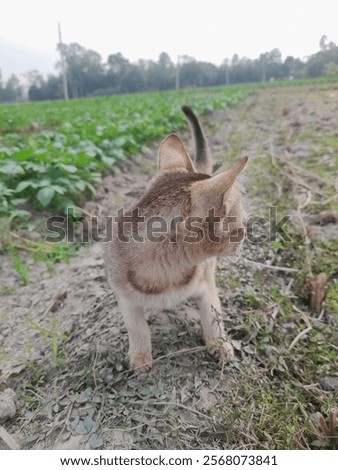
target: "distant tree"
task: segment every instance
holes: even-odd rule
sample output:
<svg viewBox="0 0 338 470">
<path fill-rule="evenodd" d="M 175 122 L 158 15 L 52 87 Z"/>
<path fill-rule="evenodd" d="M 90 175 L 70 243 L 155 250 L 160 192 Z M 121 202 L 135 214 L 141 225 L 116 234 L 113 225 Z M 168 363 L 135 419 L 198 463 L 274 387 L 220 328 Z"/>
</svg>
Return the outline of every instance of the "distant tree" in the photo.
<svg viewBox="0 0 338 470">
<path fill-rule="evenodd" d="M 144 77 L 141 71 L 137 65 L 133 64 L 129 64 L 124 71 L 122 79 L 121 88 L 121 92 L 130 93 L 138 92 L 145 90 L 145 84 Z"/>
<path fill-rule="evenodd" d="M 23 98 L 23 88 L 21 84 L 20 85 L 20 81 L 16 75 L 12 74 L 10 78 L 7 80 L 6 84 L 3 89 L 2 96 L 2 100 L 5 102 L 12 102 L 21 101 Z"/>
<path fill-rule="evenodd" d="M 72 43 L 68 45 L 62 44 L 58 44 L 58 50 L 62 50 L 65 58 L 70 95 L 73 98 L 82 97 L 88 95 L 103 84 L 104 72 L 101 60 L 101 56 L 96 52 L 92 50 L 88 50 L 82 46 L 76 43 Z M 58 67 L 60 68 L 62 64 L 58 63 Z"/>
<path fill-rule="evenodd" d="M 159 56 L 158 64 L 158 68 L 155 74 L 157 75 L 158 83 L 158 89 L 161 90 L 172 89 L 175 85 L 175 77 L 176 79 L 175 67 L 170 57 L 166 52 L 162 52 Z"/>
<path fill-rule="evenodd" d="M 198 86 L 199 80 L 198 74 L 199 72 L 199 68 L 196 60 L 191 58 L 188 59 L 188 56 L 183 57 L 183 62 L 180 66 L 180 87 L 184 88 L 185 87 L 194 87 Z"/>
<path fill-rule="evenodd" d="M 199 77 L 202 84 L 202 86 L 214 86 L 218 84 L 218 71 L 217 67 L 213 64 L 209 62 L 198 62 L 199 67 L 200 71 L 200 77 Z"/>
<path fill-rule="evenodd" d="M 268 53 L 267 60 L 267 78 L 268 80 L 273 79 L 279 79 L 283 78 L 283 71 L 281 66 L 282 64 L 282 55 L 279 49 L 275 48 Z"/>
<path fill-rule="evenodd" d="M 258 58 L 254 60 L 234 54 L 231 60 L 227 59 L 219 66 L 203 61 L 198 61 L 189 55 L 180 55 L 179 65 L 174 63 L 166 52 L 161 52 L 157 60 L 140 60 L 136 63 L 132 63 L 119 52 L 108 55 L 106 64 L 102 63 L 101 57 L 96 51 L 90 50 L 76 43 L 58 45 L 58 49 L 62 49 L 66 64 L 70 98 L 107 95 L 119 93 L 132 93 L 140 91 L 152 91 L 174 89 L 177 79 L 181 87 L 211 86 L 224 84 L 266 81 L 272 79 L 281 79 L 326 76 L 336 76 L 338 68 L 338 47 L 324 35 L 320 41 L 320 51 L 310 56 L 306 62 L 289 55 L 283 63 L 281 52 L 276 48 L 261 54 Z M 62 98 L 62 82 L 61 75 L 50 75 L 45 79 L 37 70 L 33 70 L 24 75 L 29 87 L 28 96 L 31 101 L 54 99 Z M 18 101 L 23 99 L 23 88 L 17 77 L 13 75 L 4 85 L 0 73 L 0 101 Z"/>
<path fill-rule="evenodd" d="M 64 98 L 62 81 L 62 77 L 60 76 L 48 75 L 46 86 L 47 90 L 48 99 L 60 99 Z"/>
<path fill-rule="evenodd" d="M 48 99 L 48 97 L 45 91 L 45 86 L 46 84 L 40 72 L 36 70 L 32 70 L 24 74 L 26 80 L 28 85 L 28 97 L 30 101 L 40 101 Z"/>
<path fill-rule="evenodd" d="M 300 59 L 292 57 L 293 56 L 288 56 L 285 60 L 282 66 L 282 78 L 304 78 L 305 74 L 305 65 Z"/>
<path fill-rule="evenodd" d="M 3 89 L 2 76 L 2 72 L 0 68 L 0 102 L 1 102 L 5 101 L 3 99 Z"/>
<path fill-rule="evenodd" d="M 285 60 L 283 66 L 284 77 L 286 78 L 295 77 L 295 61 L 294 57 L 290 56 L 288 56 Z"/>
<path fill-rule="evenodd" d="M 335 43 L 332 41 L 331 40 L 328 44 L 327 41 L 328 40 L 326 35 L 323 35 L 320 40 L 319 45 L 321 51 L 325 51 L 329 49 L 331 49 L 337 47 L 336 43 Z"/>
<path fill-rule="evenodd" d="M 253 61 L 245 57 L 241 58 L 237 57 L 236 66 L 232 66 L 230 71 L 231 75 L 231 79 L 232 83 L 256 82 L 261 80 L 261 66 L 256 62 L 258 61 Z"/>
<path fill-rule="evenodd" d="M 165 52 L 161 52 L 159 56 L 158 64 L 162 69 L 166 69 L 169 70 L 173 68 L 173 63 L 171 60 L 170 56 Z"/>
<path fill-rule="evenodd" d="M 28 97 L 30 101 L 42 101 L 50 98 L 45 92 L 44 86 L 42 86 L 38 87 L 38 86 L 33 84 L 33 85 L 30 86 L 28 90 Z"/>
<path fill-rule="evenodd" d="M 106 67 L 107 71 L 106 78 L 106 82 L 109 88 L 116 91 L 114 93 L 120 93 L 124 90 L 123 79 L 125 75 L 128 67 L 130 63 L 128 59 L 124 58 L 124 56 L 120 53 L 109 55 L 107 61 Z"/>
<path fill-rule="evenodd" d="M 108 68 L 108 70 L 115 74 L 118 74 L 124 71 L 125 69 L 129 64 L 129 60 L 127 59 L 119 52 L 120 53 L 109 55 L 107 62 Z"/>
<path fill-rule="evenodd" d="M 184 62 L 180 68 L 180 79 L 181 87 L 211 86 L 219 84 L 219 75 L 217 67 L 213 64 L 207 62 L 197 61 L 194 59 L 185 57 Z"/>
<path fill-rule="evenodd" d="M 306 72 L 307 76 L 311 78 L 326 75 L 326 66 L 329 64 L 338 64 L 338 47 L 334 45 L 331 45 L 325 49 L 318 52 L 310 57 L 306 65 Z"/>
<path fill-rule="evenodd" d="M 328 77 L 337 77 L 338 75 L 338 64 L 334 63 L 327 63 L 325 67 L 325 72 Z"/>
<path fill-rule="evenodd" d="M 325 35 L 323 35 L 320 40 L 319 45 L 321 51 L 325 51 L 327 47 L 326 42 L 327 40 L 327 36 Z"/>
<path fill-rule="evenodd" d="M 236 53 L 235 53 L 232 58 L 231 63 L 232 67 L 236 67 L 237 63 L 238 65 L 239 59 L 239 55 Z"/>
<path fill-rule="evenodd" d="M 280 50 L 276 48 L 268 52 L 263 53 L 259 55 L 258 63 L 260 64 L 261 70 L 262 82 L 266 82 L 268 80 L 278 78 L 282 78 L 282 70 L 281 66 L 282 62 L 282 56 Z"/>
<path fill-rule="evenodd" d="M 24 75 L 25 79 L 26 79 L 29 86 L 35 85 L 38 87 L 42 86 L 44 82 L 43 77 L 39 71 L 37 70 L 33 70 L 26 72 Z"/>
<path fill-rule="evenodd" d="M 231 81 L 233 83 L 243 83 L 253 81 L 258 81 L 252 75 L 253 64 L 251 60 L 245 57 L 240 58 L 238 54 L 234 54 L 234 56 L 232 57 L 230 69 Z"/>
<path fill-rule="evenodd" d="M 175 67 L 168 54 L 163 51 L 159 56 L 158 62 L 152 61 L 139 61 L 139 65 L 141 68 L 143 76 L 145 89 L 150 91 L 165 90 L 174 88 L 175 84 Z"/>
</svg>

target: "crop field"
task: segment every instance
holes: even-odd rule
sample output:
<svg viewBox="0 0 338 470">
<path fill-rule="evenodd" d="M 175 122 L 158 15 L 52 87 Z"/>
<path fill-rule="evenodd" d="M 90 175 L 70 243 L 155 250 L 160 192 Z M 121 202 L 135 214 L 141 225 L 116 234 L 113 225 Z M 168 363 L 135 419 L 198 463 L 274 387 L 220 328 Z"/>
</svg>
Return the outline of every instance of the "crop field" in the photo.
<svg viewBox="0 0 338 470">
<path fill-rule="evenodd" d="M 337 449 L 338 367 L 338 199 L 338 136 L 337 131 L 338 83 L 318 80 L 288 83 L 117 96 L 73 101 L 0 106 L 0 396 L 7 387 L 8 410 L 0 399 L 1 424 L 19 448 L 30 449 Z M 128 347 L 127 334 L 115 296 L 107 288 L 100 242 L 79 243 L 83 228 L 77 217 L 74 243 L 49 243 L 44 240 L 44 220 L 52 214 L 64 214 L 68 206 L 75 207 L 91 227 L 95 216 L 100 231 L 107 216 L 140 198 L 156 169 L 156 157 L 159 144 L 167 133 L 177 131 L 193 157 L 191 135 L 180 107 L 187 102 L 200 115 L 217 167 L 227 168 L 242 154 L 250 157 L 244 181 L 246 212 L 254 228 L 237 257 L 219 257 L 216 273 L 224 324 L 235 350 L 235 361 L 229 364 L 219 363 L 209 356 L 202 339 L 198 312 L 193 299 L 173 310 L 149 315 L 155 364 L 147 375 L 129 369 L 126 357 Z"/>
<path fill-rule="evenodd" d="M 23 203 L 29 202 L 39 210 L 49 207 L 63 212 L 67 206 L 74 206 L 74 198 L 85 191 L 95 192 L 94 184 L 100 182 L 104 171 L 113 167 L 116 162 L 126 159 L 130 155 L 135 154 L 148 143 L 185 124 L 185 120 L 180 110 L 181 103 L 189 102 L 199 114 L 232 105 L 244 97 L 245 92 L 236 88 L 226 89 L 218 89 L 129 95 L 81 100 L 67 103 L 63 102 L 0 106 L 0 216 L 5 215 L 26 218 L 30 215 L 28 211 L 19 209 Z"/>
</svg>

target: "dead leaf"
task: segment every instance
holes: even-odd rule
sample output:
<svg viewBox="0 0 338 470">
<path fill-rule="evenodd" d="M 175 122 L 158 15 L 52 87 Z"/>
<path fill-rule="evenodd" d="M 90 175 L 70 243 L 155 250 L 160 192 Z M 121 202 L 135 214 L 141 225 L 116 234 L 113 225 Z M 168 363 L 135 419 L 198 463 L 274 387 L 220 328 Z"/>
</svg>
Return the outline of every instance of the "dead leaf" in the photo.
<svg viewBox="0 0 338 470">
<path fill-rule="evenodd" d="M 103 441 L 102 437 L 96 434 L 93 434 L 90 439 L 90 445 L 92 449 L 95 449 L 102 446 L 103 445 Z"/>
<path fill-rule="evenodd" d="M 48 309 L 48 311 L 53 312 L 55 312 L 60 309 L 60 308 L 63 304 L 65 299 L 67 296 L 67 291 L 65 287 L 64 287 L 60 289 L 59 290 L 54 297 Z"/>
</svg>

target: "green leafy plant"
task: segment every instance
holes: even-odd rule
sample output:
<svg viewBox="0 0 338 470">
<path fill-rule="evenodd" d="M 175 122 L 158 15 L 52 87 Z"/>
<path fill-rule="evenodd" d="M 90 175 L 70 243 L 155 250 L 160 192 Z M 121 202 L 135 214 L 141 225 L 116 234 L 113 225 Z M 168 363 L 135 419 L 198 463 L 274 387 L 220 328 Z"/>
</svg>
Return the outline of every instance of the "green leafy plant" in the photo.
<svg viewBox="0 0 338 470">
<path fill-rule="evenodd" d="M 198 114 L 233 105 L 245 96 L 245 91 L 237 87 L 232 87 L 128 95 L 113 96 L 109 98 L 82 99 L 69 102 L 39 103 L 10 106 L 1 106 L 0 111 L 0 128 L 4 132 L 0 140 L 0 216 L 27 220 L 33 210 L 42 210 L 49 209 L 64 213 L 68 205 L 74 205 L 80 193 L 95 193 L 95 185 L 100 182 L 103 172 L 112 169 L 117 162 L 137 152 L 150 141 L 187 124 L 179 106 L 186 102 L 192 105 Z M 41 123 L 42 132 L 32 134 L 25 131 L 33 120 Z"/>
<path fill-rule="evenodd" d="M 20 275 L 22 280 L 24 284 L 25 285 L 29 284 L 29 271 L 27 266 L 24 262 L 20 257 L 16 248 L 11 242 L 8 246 L 8 251 L 10 256 L 12 260 L 13 265 L 18 274 Z"/>
<path fill-rule="evenodd" d="M 61 364 L 60 351 L 60 344 L 67 338 L 65 334 L 61 332 L 57 331 L 58 320 L 54 318 L 52 321 L 51 327 L 50 329 L 42 327 L 27 316 L 26 319 L 29 327 L 34 330 L 41 334 L 45 341 L 47 341 L 51 345 L 53 361 L 53 366 L 57 367 Z"/>
</svg>

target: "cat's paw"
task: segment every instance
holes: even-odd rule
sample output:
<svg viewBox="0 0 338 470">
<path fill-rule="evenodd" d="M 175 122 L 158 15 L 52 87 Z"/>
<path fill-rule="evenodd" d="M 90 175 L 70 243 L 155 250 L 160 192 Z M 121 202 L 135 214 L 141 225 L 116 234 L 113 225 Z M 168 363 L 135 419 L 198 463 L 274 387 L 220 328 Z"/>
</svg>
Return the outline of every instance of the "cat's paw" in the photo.
<svg viewBox="0 0 338 470">
<path fill-rule="evenodd" d="M 216 338 L 207 342 L 207 349 L 210 355 L 214 356 L 218 361 L 228 362 L 232 361 L 234 357 L 234 352 L 232 344 L 224 338 Z"/>
<path fill-rule="evenodd" d="M 151 351 L 142 351 L 140 352 L 129 352 L 128 356 L 129 358 L 130 366 L 137 372 L 139 372 L 143 373 L 147 372 L 151 369 L 152 365 L 152 355 Z"/>
</svg>

